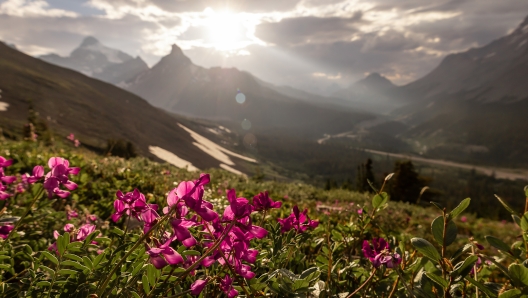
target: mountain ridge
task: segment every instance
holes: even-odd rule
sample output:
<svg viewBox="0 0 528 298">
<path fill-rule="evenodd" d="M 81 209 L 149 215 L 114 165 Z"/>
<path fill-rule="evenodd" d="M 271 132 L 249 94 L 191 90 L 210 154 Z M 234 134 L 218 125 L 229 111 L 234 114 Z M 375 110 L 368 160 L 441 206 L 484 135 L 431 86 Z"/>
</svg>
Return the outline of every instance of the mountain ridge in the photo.
<svg viewBox="0 0 528 298">
<path fill-rule="evenodd" d="M 147 64 L 138 56 L 135 58 L 119 50 L 113 49 L 101 44 L 95 37 L 89 36 L 83 39 L 80 45 L 71 52 L 69 56 L 63 57 L 56 54 L 49 54 L 38 57 L 47 62 L 78 71 L 92 77 L 117 85 L 124 85 L 139 74 L 149 68 Z"/>
<path fill-rule="evenodd" d="M 360 121 L 370 117 L 362 112 L 347 109 L 316 106 L 293 97 L 287 96 L 271 88 L 249 73 L 233 68 L 212 67 L 207 69 L 196 65 L 187 57 L 183 53 L 178 46 L 173 45 L 171 52 L 150 69 L 137 76 L 126 88 L 147 100 L 155 106 L 180 114 L 210 120 L 229 120 L 237 122 L 250 121 L 253 129 L 261 130 L 278 129 L 288 130 L 294 133 L 305 133 L 313 136 L 347 129 Z"/>
</svg>

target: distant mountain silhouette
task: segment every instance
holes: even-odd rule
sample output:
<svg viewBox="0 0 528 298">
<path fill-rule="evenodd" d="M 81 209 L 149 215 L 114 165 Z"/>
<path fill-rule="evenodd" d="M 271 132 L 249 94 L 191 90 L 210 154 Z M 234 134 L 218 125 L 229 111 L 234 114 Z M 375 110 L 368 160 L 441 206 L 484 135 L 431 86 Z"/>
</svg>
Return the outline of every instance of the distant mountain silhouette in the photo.
<svg viewBox="0 0 528 298">
<path fill-rule="evenodd" d="M 264 84 L 249 73 L 232 68 L 227 69 L 216 67 L 208 69 L 195 65 L 182 51 L 178 46 L 174 45 L 170 54 L 164 57 L 155 66 L 139 75 L 127 85 L 127 89 L 146 99 L 155 106 L 159 107 L 171 112 L 193 117 L 217 121 L 232 121 L 240 123 L 246 119 L 254 130 L 261 130 L 278 129 L 308 136 L 318 136 L 324 133 L 333 133 L 347 130 L 358 122 L 371 117 L 367 114 L 350 109 L 315 105 L 277 91 Z M 238 94 L 240 102 L 235 100 Z M 240 94 L 243 93 L 243 102 Z"/>
<path fill-rule="evenodd" d="M 528 107 L 528 16 L 513 32 L 484 46 L 445 57 L 437 68 L 422 78 L 398 89 L 397 95 L 410 103 L 406 106 L 396 110 L 391 114 L 411 128 L 401 135 L 407 139 L 421 140 L 420 150 L 439 157 L 476 162 L 492 163 L 513 166 L 528 166 L 528 134 L 526 134 Z"/>
<path fill-rule="evenodd" d="M 398 88 L 388 79 L 378 73 L 371 73 L 366 77 L 350 85 L 348 88 L 339 90 L 332 95 L 346 100 L 350 103 L 358 105 L 367 110 L 380 113 L 385 113 L 403 105 L 404 103 L 394 98 L 394 93 Z"/>
<path fill-rule="evenodd" d="M 511 34 L 494 41 L 487 45 L 479 48 L 474 48 L 462 53 L 452 54 L 445 57 L 438 67 L 424 77 L 407 85 L 402 88 L 408 95 L 419 100 L 434 98 L 440 96 L 456 96 L 462 99 L 485 103 L 494 102 L 510 103 L 528 98 L 528 86 L 527 82 L 528 72 L 528 16 Z"/>
<path fill-rule="evenodd" d="M 128 81 L 136 76 L 140 73 L 148 69 L 148 65 L 139 57 L 135 58 L 121 51 L 107 47 L 102 44 L 96 39 L 90 36 L 85 38 L 79 46 L 71 53 L 69 57 L 64 57 L 54 54 L 45 55 L 38 58 L 47 62 L 68 68 L 73 69 L 95 78 L 117 85 L 124 85 Z"/>
</svg>

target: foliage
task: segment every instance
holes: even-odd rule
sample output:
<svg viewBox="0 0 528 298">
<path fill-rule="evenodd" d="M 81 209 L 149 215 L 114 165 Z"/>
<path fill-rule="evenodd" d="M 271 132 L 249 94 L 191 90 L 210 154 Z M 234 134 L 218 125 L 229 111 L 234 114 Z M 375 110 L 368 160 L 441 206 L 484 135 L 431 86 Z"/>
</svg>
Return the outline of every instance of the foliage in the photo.
<svg viewBox="0 0 528 298">
<path fill-rule="evenodd" d="M 463 212 L 471 205 L 468 198 L 450 210 L 437 204 L 427 208 L 391 201 L 384 189 L 397 175 L 389 175 L 383 180 L 384 186 L 375 194 L 362 194 L 341 189 L 325 191 L 306 184 L 251 180 L 219 170 L 209 170 L 211 177 L 138 158 L 101 157 L 68 144 L 47 148 L 36 142 L 1 142 L 0 153 L 5 159 L 0 160 L 3 199 L 0 219 L 0 266 L 2 296 L 93 297 L 191 297 L 198 294 L 204 297 L 264 296 L 279 297 L 470 297 L 521 297 L 528 294 L 527 244 L 528 240 L 528 213 L 521 213 L 498 197 L 498 201 L 512 215 L 513 223 L 503 223 L 480 219 Z M 37 165 L 51 166 L 48 174 Z"/>
</svg>

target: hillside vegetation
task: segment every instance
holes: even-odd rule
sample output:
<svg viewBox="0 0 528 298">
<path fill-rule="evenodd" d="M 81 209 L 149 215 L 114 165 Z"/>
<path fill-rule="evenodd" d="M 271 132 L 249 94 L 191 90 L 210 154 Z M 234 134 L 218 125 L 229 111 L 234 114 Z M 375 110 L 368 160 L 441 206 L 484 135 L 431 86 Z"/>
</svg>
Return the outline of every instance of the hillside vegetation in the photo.
<svg viewBox="0 0 528 298">
<path fill-rule="evenodd" d="M 49 147 L 36 142 L 1 141 L 0 145 L 1 189 L 3 207 L 0 219 L 0 269 L 2 281 L 0 289 L 6 297 L 47 295 L 61 297 L 176 297 L 201 295 L 205 297 L 239 296 L 306 297 L 441 297 L 469 297 L 478 294 L 493 297 L 522 297 L 528 288 L 525 261 L 528 224 L 524 216 L 506 205 L 517 224 L 480 219 L 463 212 L 471 200 L 460 198 L 461 204 L 451 211 L 437 205 L 426 208 L 399 202 L 392 202 L 382 189 L 375 195 L 339 189 L 325 190 L 304 184 L 254 180 L 213 168 L 205 175 L 150 161 L 142 157 L 127 159 L 101 156 L 65 143 Z"/>
</svg>

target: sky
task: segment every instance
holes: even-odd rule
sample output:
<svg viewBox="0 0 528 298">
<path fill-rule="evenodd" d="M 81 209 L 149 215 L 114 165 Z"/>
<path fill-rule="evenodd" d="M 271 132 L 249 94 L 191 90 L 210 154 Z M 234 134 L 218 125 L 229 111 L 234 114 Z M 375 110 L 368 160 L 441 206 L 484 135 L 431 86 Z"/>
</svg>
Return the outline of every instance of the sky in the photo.
<svg viewBox="0 0 528 298">
<path fill-rule="evenodd" d="M 311 92 L 330 94 L 339 88 L 343 88 L 373 72 L 378 72 L 400 86 L 419 78 L 431 71 L 446 55 L 484 45 L 512 31 L 528 16 L 528 5 L 525 0 L 294 0 L 226 0 L 222 1 L 202 0 L 0 0 L 0 40 L 13 44 L 23 52 L 36 56 L 51 53 L 67 56 L 87 36 L 93 36 L 107 46 L 121 50 L 134 56 L 141 56 L 151 67 L 171 51 L 171 44 L 177 44 L 195 64 L 206 67 L 233 67 L 250 72 L 261 79 L 279 85 L 288 85 Z"/>
</svg>

